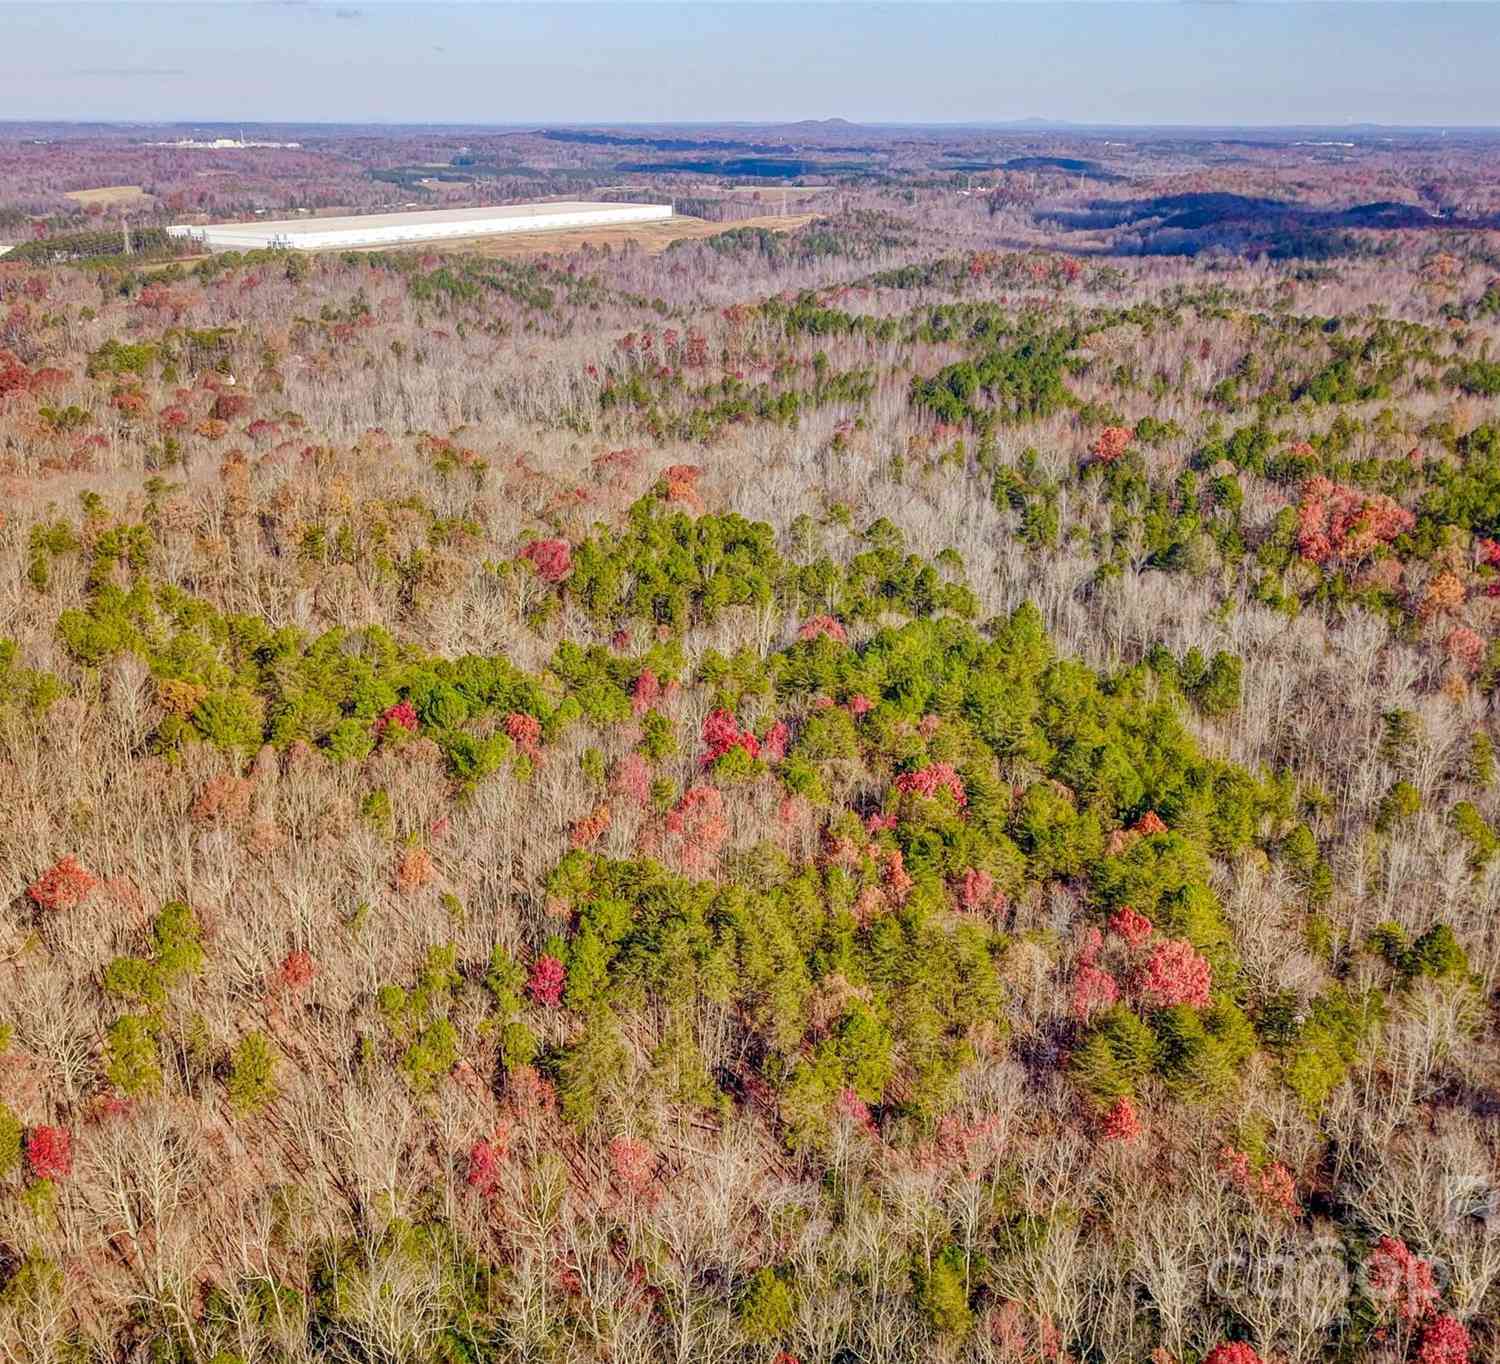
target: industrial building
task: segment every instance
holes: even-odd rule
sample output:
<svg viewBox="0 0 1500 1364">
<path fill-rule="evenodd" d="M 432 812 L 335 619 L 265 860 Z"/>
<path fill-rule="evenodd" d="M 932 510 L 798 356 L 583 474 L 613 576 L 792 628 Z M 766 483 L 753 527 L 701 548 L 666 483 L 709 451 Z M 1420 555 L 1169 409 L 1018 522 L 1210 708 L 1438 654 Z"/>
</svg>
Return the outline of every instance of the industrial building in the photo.
<svg viewBox="0 0 1500 1364">
<path fill-rule="evenodd" d="M 668 205 L 627 203 L 554 202 L 463 209 L 196 225 L 174 225 L 165 229 L 172 235 L 195 239 L 211 250 L 241 251 L 271 248 L 322 250 L 393 245 L 510 233 L 586 228 L 667 220 L 674 215 Z"/>
</svg>

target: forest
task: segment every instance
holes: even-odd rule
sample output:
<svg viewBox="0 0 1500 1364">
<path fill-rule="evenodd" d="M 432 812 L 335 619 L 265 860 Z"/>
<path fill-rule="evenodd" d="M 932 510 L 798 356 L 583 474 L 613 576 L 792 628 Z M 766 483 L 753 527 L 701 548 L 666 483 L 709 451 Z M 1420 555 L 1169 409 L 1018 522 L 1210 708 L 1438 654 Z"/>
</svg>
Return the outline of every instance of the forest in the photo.
<svg viewBox="0 0 1500 1364">
<path fill-rule="evenodd" d="M 0 130 L 0 637 L 0 1359 L 7 1364 L 646 1364 L 1482 1364 L 1500 1351 L 1500 165 L 1489 142 L 907 132 L 836 125 L 788 129 L 276 130 L 298 150 L 179 151 L 88 128 Z M 486 202 L 615 187 L 625 157 L 636 179 L 614 197 L 674 196 L 723 227 L 656 252 L 602 240 L 526 257 L 470 248 L 192 255 L 160 229 L 185 215 Z M 783 163 L 803 226 L 772 231 Z"/>
</svg>

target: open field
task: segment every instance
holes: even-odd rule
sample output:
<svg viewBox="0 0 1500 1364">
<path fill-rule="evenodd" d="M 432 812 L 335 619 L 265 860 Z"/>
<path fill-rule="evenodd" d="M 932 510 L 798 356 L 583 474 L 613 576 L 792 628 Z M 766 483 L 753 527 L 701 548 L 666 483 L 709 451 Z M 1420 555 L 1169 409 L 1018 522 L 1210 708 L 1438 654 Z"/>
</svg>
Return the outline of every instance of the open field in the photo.
<svg viewBox="0 0 1500 1364">
<path fill-rule="evenodd" d="M 149 205 L 155 202 L 154 197 L 148 194 L 138 185 L 112 185 L 67 192 L 65 197 L 81 205 L 100 204 L 107 206 L 138 205 Z"/>
<path fill-rule="evenodd" d="M 760 228 L 778 232 L 792 232 L 812 221 L 813 215 L 764 216 L 727 222 L 716 222 L 683 216 L 660 222 L 588 229 L 518 233 L 441 242 L 441 249 L 488 256 L 510 257 L 569 252 L 588 246 L 622 247 L 628 244 L 638 245 L 651 255 L 660 253 L 676 241 L 705 239 L 733 229 Z"/>
</svg>

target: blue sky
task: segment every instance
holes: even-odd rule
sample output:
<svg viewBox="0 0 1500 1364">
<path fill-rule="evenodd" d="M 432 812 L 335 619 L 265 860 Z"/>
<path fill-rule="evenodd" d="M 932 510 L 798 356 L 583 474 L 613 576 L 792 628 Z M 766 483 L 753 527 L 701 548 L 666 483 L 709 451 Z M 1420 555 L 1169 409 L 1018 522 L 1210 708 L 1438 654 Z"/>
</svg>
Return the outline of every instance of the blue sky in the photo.
<svg viewBox="0 0 1500 1364">
<path fill-rule="evenodd" d="M 969 122 L 1035 117 L 1089 123 L 1254 125 L 1380 123 L 1431 126 L 1500 125 L 1500 5 L 1481 0 L 1360 3 L 1355 0 L 1288 0 L 1267 4 L 1078 0 L 1071 3 L 760 3 L 756 0 L 685 4 L 662 0 L 404 3 L 399 0 L 206 4 L 193 0 L 30 0 L 0 8 L 0 119 L 480 122 L 757 121 L 839 116 L 858 121 Z"/>
</svg>

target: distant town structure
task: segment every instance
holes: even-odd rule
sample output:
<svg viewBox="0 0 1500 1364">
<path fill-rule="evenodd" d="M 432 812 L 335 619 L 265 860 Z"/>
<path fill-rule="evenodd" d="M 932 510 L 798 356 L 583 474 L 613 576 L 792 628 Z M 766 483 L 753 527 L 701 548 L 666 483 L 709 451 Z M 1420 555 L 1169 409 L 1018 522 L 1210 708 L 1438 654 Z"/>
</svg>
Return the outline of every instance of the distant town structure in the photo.
<svg viewBox="0 0 1500 1364">
<path fill-rule="evenodd" d="M 153 142 L 146 145 L 182 149 L 217 150 L 234 150 L 258 148 L 267 149 L 301 149 L 301 144 L 297 142 L 246 140 L 242 134 L 239 139 L 229 138 L 218 138 L 211 140 L 200 140 L 187 138 L 168 142 Z"/>
<path fill-rule="evenodd" d="M 489 207 L 316 218 L 168 226 L 169 235 L 194 239 L 211 250 L 245 250 L 275 248 L 301 250 L 325 250 L 505 234 L 651 222 L 672 219 L 673 211 L 670 205 L 634 203 L 552 202 Z"/>
</svg>

